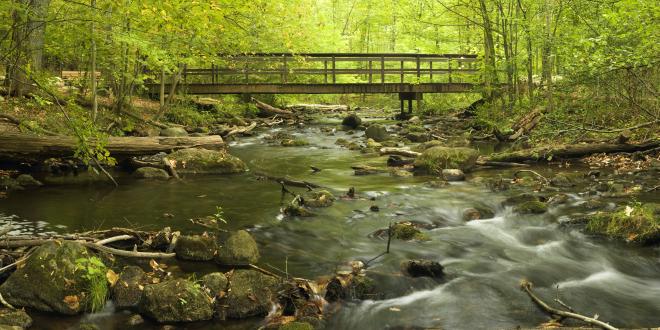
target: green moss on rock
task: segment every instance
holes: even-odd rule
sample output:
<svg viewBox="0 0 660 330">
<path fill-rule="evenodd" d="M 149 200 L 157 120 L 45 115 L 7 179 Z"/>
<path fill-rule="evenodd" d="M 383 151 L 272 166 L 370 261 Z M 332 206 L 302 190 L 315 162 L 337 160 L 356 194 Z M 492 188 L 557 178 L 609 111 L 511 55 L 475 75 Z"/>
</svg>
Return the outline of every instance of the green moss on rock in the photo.
<svg viewBox="0 0 660 330">
<path fill-rule="evenodd" d="M 334 195 L 326 190 L 320 190 L 318 191 L 314 191 L 306 193 L 304 198 L 306 206 L 315 207 L 329 207 L 334 203 L 335 199 Z"/>
<path fill-rule="evenodd" d="M 184 260 L 203 261 L 212 260 L 218 250 L 215 237 L 198 235 L 193 235 L 191 236 L 182 236 L 178 238 L 175 250 L 177 257 Z"/>
<path fill-rule="evenodd" d="M 277 293 L 278 280 L 275 278 L 253 270 L 238 270 L 237 268 L 229 278 L 230 286 L 230 290 L 226 296 L 217 303 L 219 315 L 230 318 L 238 319 L 256 316 L 262 316 L 267 314 L 271 307 L 271 302 Z"/>
<path fill-rule="evenodd" d="M 219 264 L 228 265 L 240 265 L 253 264 L 258 261 L 260 256 L 257 244 L 253 237 L 246 230 L 239 230 L 239 231 L 232 233 L 220 248 L 215 259 Z"/>
<path fill-rule="evenodd" d="M 546 212 L 548 208 L 546 204 L 542 202 L 538 201 L 527 201 L 515 207 L 514 211 L 518 213 L 525 214 L 541 214 Z"/>
<path fill-rule="evenodd" d="M 279 325 L 278 330 L 314 330 L 314 327 L 310 324 L 306 322 L 298 322 L 294 321 L 280 326 Z"/>
<path fill-rule="evenodd" d="M 414 224 L 407 222 L 400 222 L 402 223 L 397 223 L 392 226 L 392 237 L 396 239 L 409 241 L 410 240 L 414 240 L 425 241 L 430 239 L 426 234 L 421 232 L 418 228 L 416 228 Z"/>
<path fill-rule="evenodd" d="M 159 322 L 190 322 L 207 320 L 211 319 L 213 315 L 213 311 L 210 297 L 202 290 L 200 286 L 187 280 L 179 279 L 146 286 L 144 290 L 144 295 L 139 307 L 143 314 Z"/>
<path fill-rule="evenodd" d="M 586 231 L 590 233 L 599 234 L 633 243 L 637 243 L 645 245 L 660 243 L 660 205 L 650 203 L 648 204 L 623 207 L 613 212 L 599 212 L 589 217 L 586 228 Z"/>
<path fill-rule="evenodd" d="M 240 173 L 247 170 L 245 163 L 238 158 L 224 151 L 220 151 L 194 148 L 189 148 L 176 151 L 170 154 L 168 158 L 177 162 L 176 168 L 179 173 L 204 174 L 225 174 Z"/>
<path fill-rule="evenodd" d="M 456 168 L 466 172 L 470 170 L 474 167 L 479 154 L 476 150 L 469 148 L 452 148 L 437 146 L 425 150 L 414 162 L 415 170 L 421 173 L 439 175 L 443 169 Z"/>
<path fill-rule="evenodd" d="M 305 146 L 309 145 L 309 142 L 306 140 L 298 138 L 294 139 L 289 139 L 283 140 L 281 141 L 281 145 L 287 147 Z"/>
</svg>

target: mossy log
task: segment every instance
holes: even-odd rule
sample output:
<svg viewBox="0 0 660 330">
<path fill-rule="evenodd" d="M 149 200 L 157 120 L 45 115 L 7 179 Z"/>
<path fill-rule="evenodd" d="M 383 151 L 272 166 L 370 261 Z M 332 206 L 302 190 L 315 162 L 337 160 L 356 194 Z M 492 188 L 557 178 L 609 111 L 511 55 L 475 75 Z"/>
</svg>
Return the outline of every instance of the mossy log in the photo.
<svg viewBox="0 0 660 330">
<path fill-rule="evenodd" d="M 544 161 L 542 160 L 557 159 L 578 158 L 598 153 L 636 152 L 648 150 L 656 148 L 660 146 L 660 139 L 655 139 L 636 144 L 625 144 L 603 143 L 583 144 L 561 145 L 535 148 L 516 151 L 493 154 L 485 159 L 486 161 L 507 162 Z"/>
<path fill-rule="evenodd" d="M 68 136 L 51 136 L 47 137 L 16 134 L 0 135 L 0 161 L 19 161 L 23 162 L 38 161 L 53 157 L 68 157 L 74 155 L 77 145 L 77 138 Z M 110 137 L 105 147 L 115 159 L 122 159 L 132 156 L 155 154 L 159 152 L 166 152 L 195 147 L 216 150 L 222 149 L 225 145 L 223 139 L 219 136 L 204 136 L 202 137 Z M 93 140 L 87 142 L 93 144 Z"/>
</svg>

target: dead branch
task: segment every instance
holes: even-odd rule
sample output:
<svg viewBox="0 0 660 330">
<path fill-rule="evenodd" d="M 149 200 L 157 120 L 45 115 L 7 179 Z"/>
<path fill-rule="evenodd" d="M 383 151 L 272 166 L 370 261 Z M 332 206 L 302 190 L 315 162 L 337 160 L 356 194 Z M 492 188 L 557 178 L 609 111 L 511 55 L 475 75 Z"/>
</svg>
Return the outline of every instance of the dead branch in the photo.
<svg viewBox="0 0 660 330">
<path fill-rule="evenodd" d="M 103 245 L 118 241 L 134 239 L 136 237 L 129 235 L 119 235 L 121 236 L 116 236 L 100 240 L 95 242 L 95 244 L 102 245 Z"/>
<path fill-rule="evenodd" d="M 312 190 L 312 188 L 321 188 L 322 186 L 307 181 L 297 180 L 285 177 L 277 177 L 258 172 L 255 172 L 255 175 L 266 179 L 290 186 L 305 188 Z"/>
<path fill-rule="evenodd" d="M 224 139 L 233 135 L 246 133 L 251 131 L 252 130 L 257 126 L 257 122 L 256 121 L 254 122 L 248 126 L 237 128 L 230 131 L 230 132 L 223 136 Z"/>
<path fill-rule="evenodd" d="M 545 183 L 549 183 L 551 181 L 537 172 L 532 170 L 519 170 L 515 172 L 513 176 L 517 179 L 518 178 L 518 174 L 523 173 L 530 173 L 542 179 Z"/>
<path fill-rule="evenodd" d="M 551 315 L 566 318 L 571 318 L 583 321 L 590 324 L 609 330 L 618 330 L 618 329 L 606 323 L 593 318 L 588 317 L 577 313 L 559 310 L 554 308 L 550 306 L 544 302 L 532 292 L 532 283 L 526 280 L 522 280 L 520 284 L 521 290 L 525 291 L 536 305 L 540 307 L 543 311 Z"/>
<path fill-rule="evenodd" d="M 86 247 L 97 250 L 103 252 L 109 253 L 116 256 L 128 257 L 141 258 L 172 258 L 176 256 L 176 253 L 147 252 L 131 251 L 122 250 L 108 247 L 94 243 L 90 242 L 82 242 Z"/>
<path fill-rule="evenodd" d="M 269 117 L 274 115 L 278 115 L 289 118 L 293 117 L 293 112 L 274 107 L 265 103 L 262 102 L 254 98 L 250 99 L 255 103 L 256 107 L 260 110 L 260 114 L 263 116 Z"/>
<path fill-rule="evenodd" d="M 379 150 L 380 155 L 395 155 L 414 158 L 419 156 L 422 154 L 419 152 L 417 152 L 406 149 L 401 148 L 385 147 Z"/>
</svg>

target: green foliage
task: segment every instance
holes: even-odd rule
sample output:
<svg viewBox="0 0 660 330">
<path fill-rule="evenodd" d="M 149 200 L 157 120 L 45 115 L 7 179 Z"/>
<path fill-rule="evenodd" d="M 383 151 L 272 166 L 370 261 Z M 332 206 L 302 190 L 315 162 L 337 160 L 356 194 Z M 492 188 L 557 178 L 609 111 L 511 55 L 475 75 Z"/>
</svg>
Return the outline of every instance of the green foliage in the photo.
<svg viewBox="0 0 660 330">
<path fill-rule="evenodd" d="M 76 260 L 76 267 L 77 271 L 83 272 L 82 276 L 87 282 L 87 287 L 85 288 L 86 300 L 86 304 L 91 312 L 95 312 L 100 310 L 104 307 L 108 294 L 108 285 L 106 277 L 107 268 L 104 264 L 98 257 L 93 256 L 88 258 L 81 258 Z"/>
<path fill-rule="evenodd" d="M 212 215 L 215 220 L 219 222 L 222 222 L 226 224 L 228 223 L 225 217 L 223 208 L 220 206 L 216 206 L 216 212 Z"/>
</svg>

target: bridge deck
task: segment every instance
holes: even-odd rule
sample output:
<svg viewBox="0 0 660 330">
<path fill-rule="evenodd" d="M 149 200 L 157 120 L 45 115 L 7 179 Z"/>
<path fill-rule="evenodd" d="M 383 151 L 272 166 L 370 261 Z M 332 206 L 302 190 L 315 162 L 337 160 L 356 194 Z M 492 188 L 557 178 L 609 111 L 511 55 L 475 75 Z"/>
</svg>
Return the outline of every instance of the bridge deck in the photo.
<svg viewBox="0 0 660 330">
<path fill-rule="evenodd" d="M 328 53 L 306 54 L 272 53 L 268 54 L 257 54 L 234 56 L 224 56 L 206 68 L 183 68 L 181 84 L 177 87 L 190 94 L 325 94 L 380 93 L 418 94 L 427 93 L 459 93 L 472 92 L 478 83 L 476 75 L 480 72 L 476 66 L 477 56 L 470 54 L 357 54 L 353 53 L 343 54 Z M 157 93 L 161 86 L 157 81 L 147 85 L 151 93 Z M 170 84 L 165 84 L 165 90 L 170 91 Z"/>
</svg>

